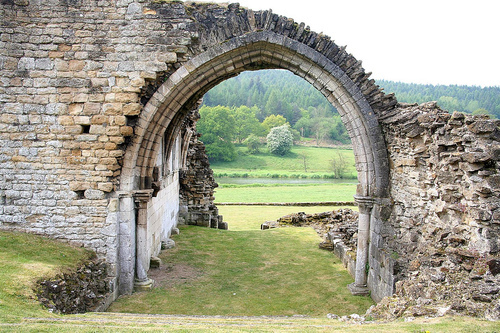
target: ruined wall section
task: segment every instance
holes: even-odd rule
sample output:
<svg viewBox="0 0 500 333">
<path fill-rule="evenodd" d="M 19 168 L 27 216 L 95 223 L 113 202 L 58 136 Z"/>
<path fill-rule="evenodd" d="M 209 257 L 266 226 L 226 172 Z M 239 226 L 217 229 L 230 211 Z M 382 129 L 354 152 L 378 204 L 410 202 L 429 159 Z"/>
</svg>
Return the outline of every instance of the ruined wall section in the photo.
<svg viewBox="0 0 500 333">
<path fill-rule="evenodd" d="M 45 1 L 2 1 L 0 7 L 0 175 L 0 227 L 27 231 L 67 240 L 93 249 L 110 263 L 110 274 L 116 274 L 118 223 L 118 202 L 116 196 L 124 151 L 134 132 L 135 121 L 142 110 L 141 98 L 148 81 L 155 81 L 158 77 L 175 69 L 176 63 L 184 61 L 192 38 L 190 32 L 183 29 L 183 25 L 190 21 L 182 4 L 167 4 L 160 16 L 148 16 L 147 9 L 139 2 L 125 1 L 68 1 L 49 0 Z"/>
<path fill-rule="evenodd" d="M 428 304 L 425 300 L 434 300 L 436 304 L 445 304 L 454 310 L 479 315 L 490 310 L 500 315 L 498 296 L 500 279 L 498 265 L 500 261 L 500 121 L 478 116 L 465 115 L 457 112 L 451 114 L 440 109 L 434 102 L 418 105 L 400 105 L 395 111 L 381 118 L 390 155 L 393 210 L 388 223 L 382 230 L 388 254 L 395 261 L 396 293 L 410 302 L 406 305 L 416 307 L 415 314 Z"/>
<path fill-rule="evenodd" d="M 218 210 L 214 203 L 214 191 L 218 186 L 215 180 L 205 149 L 204 143 L 199 140 L 200 134 L 196 132 L 196 122 L 200 116 L 197 108 L 190 112 L 183 126 L 183 137 L 186 142 L 185 160 L 183 168 L 180 174 L 180 205 L 179 224 L 195 225 L 216 228 L 227 229 L 227 224 L 223 222 L 222 216 L 218 215 Z"/>
</svg>

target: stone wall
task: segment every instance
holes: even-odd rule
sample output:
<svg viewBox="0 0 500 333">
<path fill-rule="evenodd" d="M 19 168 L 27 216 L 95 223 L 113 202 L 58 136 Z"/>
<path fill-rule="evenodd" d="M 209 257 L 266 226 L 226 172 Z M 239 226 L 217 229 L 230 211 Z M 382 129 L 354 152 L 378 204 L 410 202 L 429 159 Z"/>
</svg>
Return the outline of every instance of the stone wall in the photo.
<svg viewBox="0 0 500 333">
<path fill-rule="evenodd" d="M 45 278 L 38 281 L 34 290 L 37 297 L 40 302 L 54 312 L 66 314 L 84 313 L 90 311 L 103 310 L 109 305 L 110 297 L 110 293 L 109 276 L 107 270 L 107 265 L 103 260 L 85 260 L 74 272 L 67 272 L 59 274 L 52 278 Z"/>
<path fill-rule="evenodd" d="M 487 118 L 443 111 L 433 102 L 420 105 L 401 105 L 393 112 L 381 117 L 390 156 L 392 213 L 387 223 L 379 233 L 385 238 L 385 250 L 394 262 L 394 274 L 397 282 L 396 294 L 406 299 L 405 305 L 410 313 L 436 313 L 438 305 L 459 312 L 499 318 L 500 314 L 499 291 L 500 277 L 496 268 L 500 258 L 499 238 L 500 226 L 500 121 Z M 431 302 L 434 308 L 425 312 L 422 308 L 430 308 Z"/>
<path fill-rule="evenodd" d="M 180 224 L 195 225 L 216 228 L 227 229 L 227 224 L 223 222 L 222 216 L 218 215 L 218 210 L 214 203 L 214 191 L 218 186 L 214 178 L 205 149 L 205 145 L 199 139 L 200 134 L 196 132 L 196 122 L 199 118 L 198 108 L 195 108 L 186 119 L 183 128 L 183 137 L 186 139 L 187 147 L 185 159 L 185 164 L 180 176 Z"/>
</svg>

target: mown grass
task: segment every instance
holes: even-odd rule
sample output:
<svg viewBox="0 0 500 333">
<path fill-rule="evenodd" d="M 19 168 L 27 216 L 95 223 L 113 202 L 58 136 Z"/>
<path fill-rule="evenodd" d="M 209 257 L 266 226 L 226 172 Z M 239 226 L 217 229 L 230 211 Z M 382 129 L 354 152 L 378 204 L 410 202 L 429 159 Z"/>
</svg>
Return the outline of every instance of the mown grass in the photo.
<svg viewBox="0 0 500 333">
<path fill-rule="evenodd" d="M 356 192 L 356 184 L 309 184 L 307 185 L 283 186 L 279 185 L 259 187 L 224 187 L 223 185 L 215 190 L 215 201 L 220 203 L 223 202 L 243 202 L 247 203 L 266 202 L 313 202 L 336 201 L 354 201 L 353 197 Z"/>
<path fill-rule="evenodd" d="M 0 231 L 0 322 L 8 322 L 15 321 L 22 316 L 33 316 L 48 315 L 48 312 L 36 300 L 32 289 L 36 281 L 43 276 L 50 276 L 54 275 L 62 270 L 75 268 L 80 261 L 91 256 L 92 253 L 81 248 L 75 248 L 65 244 L 37 236 L 23 233 Z"/>
<path fill-rule="evenodd" d="M 349 208 L 357 211 L 357 207 L 319 206 L 302 207 L 292 206 L 218 206 L 219 214 L 223 215 L 225 221 L 229 223 L 229 229 L 236 231 L 254 230 L 259 229 L 261 224 L 268 221 L 276 220 L 282 216 L 298 212 L 315 213 L 335 210 L 343 208 Z"/>
<path fill-rule="evenodd" d="M 187 279 L 169 288 L 156 288 L 147 293 L 139 293 L 121 298 L 111 306 L 110 311 L 119 312 L 160 313 L 165 314 L 255 316 L 269 315 L 273 316 L 294 315 L 325 316 L 328 312 L 343 315 L 354 313 L 364 313 L 369 306 L 373 304 L 370 298 L 352 296 L 346 287 L 353 280 L 331 252 L 320 250 L 317 245 L 321 239 L 312 228 L 285 228 L 262 231 L 237 229 L 225 231 L 189 226 L 182 226 L 180 235 L 175 237 L 177 244 L 176 248 L 161 255 L 165 266 L 186 265 L 195 268 L 200 275 L 193 279 Z M 252 210 L 244 207 L 245 213 L 252 215 Z M 224 211 L 228 218 L 234 220 L 229 211 Z"/>
<path fill-rule="evenodd" d="M 80 248 L 73 248 L 59 242 L 31 235 L 0 231 L 0 332 L 69 332 L 73 333 L 104 332 L 217 332 L 380 332 L 384 333 L 401 332 L 500 332 L 500 323 L 475 318 L 461 317 L 433 318 L 418 318 L 411 322 L 400 320 L 388 323 L 353 324 L 327 319 L 322 314 L 319 318 L 309 317 L 228 317 L 178 316 L 160 317 L 140 315 L 126 315 L 110 313 L 89 313 L 81 315 L 58 315 L 49 312 L 35 301 L 31 292 L 32 283 L 46 274 L 54 274 L 64 268 L 76 267 L 79 262 L 91 254 Z M 204 256 L 198 261 L 213 261 L 216 257 L 210 250 L 214 249 L 206 244 L 209 249 L 194 248 L 191 254 L 201 251 L 206 251 Z M 201 298 L 207 302 L 196 302 L 200 310 L 207 304 L 211 304 L 211 300 L 200 294 L 194 294 L 193 299 Z M 245 303 L 247 299 L 244 294 L 231 295 L 227 297 L 231 303 L 239 297 L 239 301 Z M 288 262 L 290 273 L 297 269 L 300 257 Z M 267 250 L 267 261 L 277 262 L 273 247 Z M 259 216 L 268 212 L 247 211 L 238 216 L 252 215 Z M 225 274 L 217 284 L 227 286 L 232 281 L 225 281 Z M 322 308 L 323 304 L 316 298 L 316 308 Z M 212 230 L 212 236 L 225 232 Z M 229 215 L 225 208 L 233 209 L 235 207 L 223 207 L 223 213 Z M 296 288 L 297 294 L 308 291 Z M 242 225 L 243 230 L 255 227 Z M 279 290 L 280 285 L 279 281 L 273 285 Z M 293 243 L 293 235 L 289 235 L 288 240 Z M 212 238 L 211 243 L 218 243 L 217 238 Z M 169 301 L 178 296 L 174 292 Z M 313 281 L 315 272 L 308 279 Z M 255 281 L 264 286 L 263 280 Z M 228 256 L 229 260 L 234 260 L 233 256 Z M 249 252 L 248 256 L 252 256 L 253 252 Z M 143 293 L 145 299 L 148 293 Z"/>
<path fill-rule="evenodd" d="M 329 178 L 333 177 L 333 172 L 330 166 L 330 160 L 337 158 L 337 154 L 341 154 L 347 162 L 347 166 L 345 177 L 351 179 L 355 179 L 357 174 L 356 172 L 353 151 L 348 149 L 318 147 L 298 146 L 294 146 L 289 154 L 281 157 L 273 155 L 265 151 L 265 148 L 259 153 L 251 155 L 246 152 L 246 147 L 238 146 L 237 148 L 238 156 L 235 161 L 229 162 L 216 162 L 210 163 L 216 177 L 230 177 L 271 178 Z M 305 170 L 303 158 L 302 156 L 306 156 L 306 161 L 307 171 Z"/>
</svg>

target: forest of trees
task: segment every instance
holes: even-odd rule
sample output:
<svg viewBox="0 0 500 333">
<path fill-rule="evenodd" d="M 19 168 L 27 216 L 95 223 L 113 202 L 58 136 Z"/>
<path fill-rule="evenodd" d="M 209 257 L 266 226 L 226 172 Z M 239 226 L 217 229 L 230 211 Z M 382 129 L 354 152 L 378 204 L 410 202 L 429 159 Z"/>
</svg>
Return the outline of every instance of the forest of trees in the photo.
<svg viewBox="0 0 500 333">
<path fill-rule="evenodd" d="M 494 87 L 486 87 L 455 85 L 431 85 L 415 84 L 378 80 L 377 84 L 381 87 L 388 93 L 395 93 L 396 97 L 399 102 L 410 103 L 421 103 L 431 101 L 437 101 L 439 106 L 443 109 L 451 112 L 457 111 L 475 114 L 488 114 L 496 118 L 500 118 L 500 86 Z"/>
<path fill-rule="evenodd" d="M 322 94 L 306 81 L 286 70 L 263 70 L 251 72 L 245 72 L 216 86 L 205 95 L 198 128 L 207 147 L 210 158 L 217 160 L 231 160 L 236 155 L 230 146 L 234 143 L 243 143 L 250 135 L 254 144 L 257 138 L 265 138 L 272 128 L 287 124 L 296 140 L 302 137 L 316 139 L 317 144 L 327 141 L 342 143 L 349 143 L 350 139 L 337 111 Z M 492 87 L 428 85 L 412 84 L 380 80 L 376 82 L 388 93 L 394 92 L 399 102 L 410 103 L 421 103 L 435 100 L 444 110 L 465 112 L 475 114 L 487 114 L 495 118 L 500 118 L 500 87 Z M 224 126 L 216 126 L 220 122 Z"/>
</svg>

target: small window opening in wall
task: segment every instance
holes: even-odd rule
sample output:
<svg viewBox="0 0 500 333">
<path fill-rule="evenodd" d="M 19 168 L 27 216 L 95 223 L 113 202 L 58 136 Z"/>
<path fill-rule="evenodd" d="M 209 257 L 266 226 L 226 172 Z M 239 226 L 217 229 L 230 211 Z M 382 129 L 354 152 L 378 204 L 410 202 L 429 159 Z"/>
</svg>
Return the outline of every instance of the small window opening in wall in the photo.
<svg viewBox="0 0 500 333">
<path fill-rule="evenodd" d="M 139 118 L 139 116 L 137 115 L 135 116 L 126 116 L 127 122 L 127 126 L 135 127 L 134 126 L 136 125 Z"/>
<path fill-rule="evenodd" d="M 90 133 L 90 125 L 82 125 L 82 133 L 86 134 Z"/>
<path fill-rule="evenodd" d="M 79 199 L 83 199 L 85 198 L 84 193 L 86 191 L 82 190 L 77 190 L 79 191 L 74 191 L 76 195 L 76 199 L 81 200 Z"/>
</svg>

